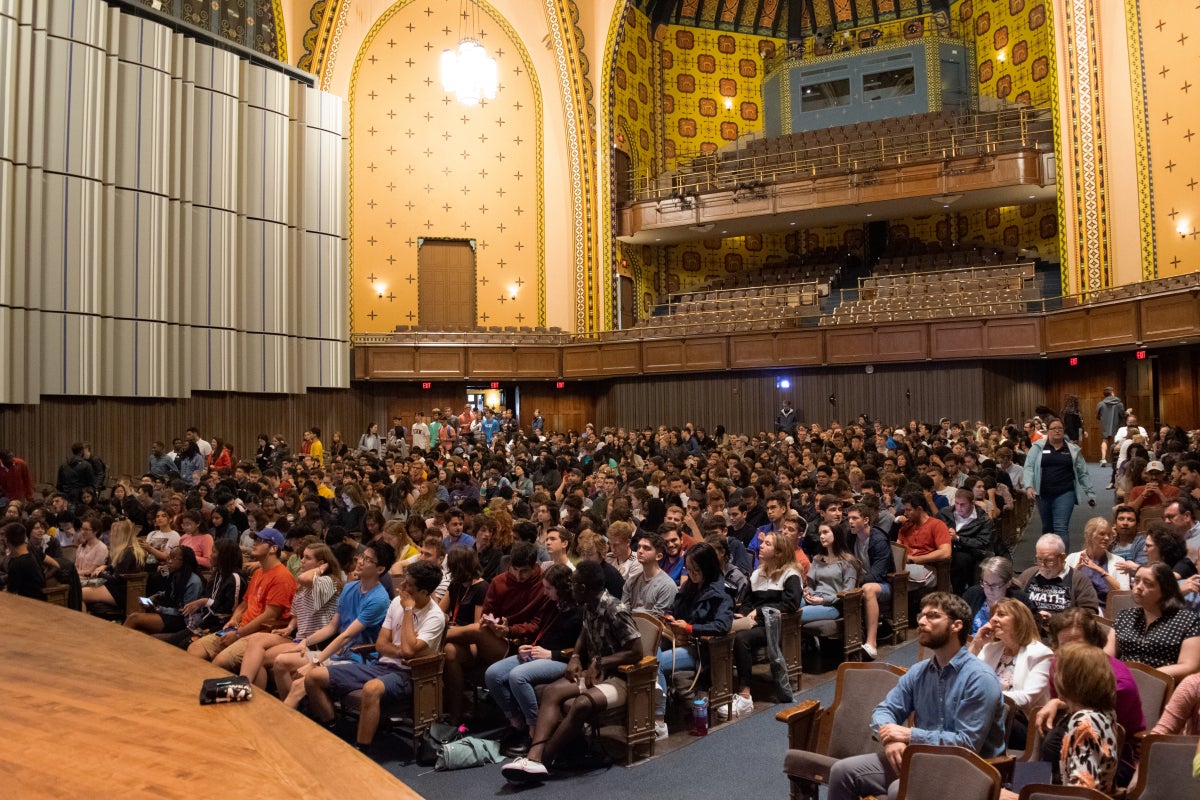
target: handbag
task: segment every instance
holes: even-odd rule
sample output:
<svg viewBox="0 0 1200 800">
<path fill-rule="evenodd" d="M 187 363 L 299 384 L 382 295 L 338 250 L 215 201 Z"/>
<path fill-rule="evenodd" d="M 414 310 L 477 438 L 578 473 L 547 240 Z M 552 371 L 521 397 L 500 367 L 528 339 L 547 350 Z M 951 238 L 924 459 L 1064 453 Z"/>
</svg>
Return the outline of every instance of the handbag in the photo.
<svg viewBox="0 0 1200 800">
<path fill-rule="evenodd" d="M 445 771 L 462 769 L 497 763 L 502 759 L 499 753 L 499 742 L 469 736 L 444 743 L 435 764 L 435 771 Z"/>
<path fill-rule="evenodd" d="M 417 748 L 416 761 L 423 766 L 432 766 L 436 765 L 444 747 L 448 744 L 460 738 L 462 734 L 457 727 L 446 723 L 433 722 L 422 738 Z"/>
</svg>

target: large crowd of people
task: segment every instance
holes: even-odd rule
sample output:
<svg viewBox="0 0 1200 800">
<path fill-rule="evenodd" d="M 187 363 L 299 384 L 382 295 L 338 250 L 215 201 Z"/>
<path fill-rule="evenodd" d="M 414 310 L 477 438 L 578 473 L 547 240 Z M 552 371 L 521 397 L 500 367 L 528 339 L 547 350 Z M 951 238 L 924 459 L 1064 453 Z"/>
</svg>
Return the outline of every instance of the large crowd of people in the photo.
<svg viewBox="0 0 1200 800">
<path fill-rule="evenodd" d="M 1062 412 L 993 426 L 967 421 L 883 423 L 861 415 L 852 423 L 804 426 L 785 402 L 770 430 L 741 434 L 691 425 L 552 432 L 538 410 L 524 426 L 512 409 L 436 410 L 365 427 L 356 444 L 312 426 L 294 451 L 281 434 L 261 434 L 246 452 L 193 426 L 171 444 L 153 442 L 142 475 L 112 475 L 86 442 L 74 444 L 52 490 L 37 491 L 21 459 L 0 451 L 6 554 L 0 573 L 8 592 L 44 599 L 47 584 L 68 584 L 70 606 L 107 615 L 248 678 L 326 726 L 336 721 L 340 696 L 362 689 L 356 743 L 371 747 L 383 702 L 411 696 L 410 661 L 442 650 L 448 722 L 470 727 L 466 696 L 484 684 L 508 723 L 502 737 L 509 781 L 536 780 L 553 767 L 591 714 L 626 702 L 618 666 L 657 655 L 656 736 L 669 736 L 667 709 L 677 691 L 673 673 L 699 670 L 691 637 L 733 635 L 736 666 L 734 715 L 753 712 L 754 655 L 766 646 L 773 679 L 762 692 L 776 703 L 792 700 L 775 630 L 781 616 L 798 612 L 803 622 L 839 618 L 842 593 L 862 588 L 865 657 L 878 657 L 882 606 L 891 598 L 892 542 L 904 545 L 919 637 L 933 656 L 907 673 L 907 705 L 892 697 L 875 714 L 884 754 L 842 764 L 831 778 L 831 798 L 885 791 L 909 741 L 965 743 L 987 757 L 1024 743 L 1028 727 L 1057 724 L 1073 755 L 1060 780 L 1110 789 L 1130 772 L 1094 755 L 1081 726 L 1110 737 L 1126 661 L 1148 664 L 1181 680 L 1192 705 L 1173 704 L 1169 724 L 1194 731 L 1200 717 L 1194 680 L 1200 669 L 1200 439 L 1175 426 L 1147 434 L 1109 390 L 1098 409 L 1117 505 L 1100 509 L 1084 458 L 1079 398 L 1069 397 Z M 957 715 L 928 705 L 940 669 L 955 671 Z M 1012 563 L 1032 506 L 1042 522 L 1033 563 Z M 127 576 L 145 572 L 148 603 L 140 613 L 125 614 Z M 1130 591 L 1133 601 L 1099 634 L 1092 630 L 1110 595 Z M 632 612 L 652 613 L 669 635 L 656 642 L 640 641 Z M 1070 544 L 1070 519 L 1080 507 L 1090 515 L 1080 548 Z M 951 591 L 935 591 L 941 565 L 949 569 Z M 1065 714 L 1046 723 L 1039 712 L 1057 703 Z M 1005 730 L 1004 697 L 1016 708 Z M 1128 744 L 1139 723 L 1123 719 Z"/>
</svg>

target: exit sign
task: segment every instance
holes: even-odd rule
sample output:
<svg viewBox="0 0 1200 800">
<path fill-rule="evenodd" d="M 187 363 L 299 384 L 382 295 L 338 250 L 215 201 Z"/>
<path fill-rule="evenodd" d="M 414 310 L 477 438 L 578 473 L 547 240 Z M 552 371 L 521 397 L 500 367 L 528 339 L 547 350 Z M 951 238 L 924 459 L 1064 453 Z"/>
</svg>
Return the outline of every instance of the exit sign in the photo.
<svg viewBox="0 0 1200 800">
<path fill-rule="evenodd" d="M 1135 359 L 1140 360 L 1145 360 L 1147 357 L 1147 352 L 1144 348 L 1139 350 L 1135 351 Z"/>
<path fill-rule="evenodd" d="M 489 388 L 493 390 L 496 390 L 500 388 L 500 382 L 496 381 L 494 381 L 489 384 Z"/>
<path fill-rule="evenodd" d="M 555 389 L 559 389 L 560 390 L 565 388 L 565 381 L 559 381 L 555 382 Z"/>
<path fill-rule="evenodd" d="M 1069 366 L 1073 367 L 1078 366 L 1079 362 L 1078 357 L 1069 357 Z"/>
<path fill-rule="evenodd" d="M 427 381 L 421 383 L 421 390 L 432 390 L 432 383 Z"/>
</svg>

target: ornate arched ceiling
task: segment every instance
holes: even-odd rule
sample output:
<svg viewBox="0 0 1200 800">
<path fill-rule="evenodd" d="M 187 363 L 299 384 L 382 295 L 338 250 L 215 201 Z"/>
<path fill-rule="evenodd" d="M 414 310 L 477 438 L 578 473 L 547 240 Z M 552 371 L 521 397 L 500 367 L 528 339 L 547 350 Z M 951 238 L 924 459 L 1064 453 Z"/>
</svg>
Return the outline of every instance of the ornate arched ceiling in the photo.
<svg viewBox="0 0 1200 800">
<path fill-rule="evenodd" d="M 855 28 L 881 22 L 931 13 L 937 5 L 946 8 L 949 4 L 948 0 L 939 3 L 934 0 L 634 0 L 636 6 L 650 18 L 653 24 L 675 24 L 771 36 L 812 35 L 818 31 Z M 798 20 L 799 24 L 789 29 L 791 20 Z"/>
</svg>

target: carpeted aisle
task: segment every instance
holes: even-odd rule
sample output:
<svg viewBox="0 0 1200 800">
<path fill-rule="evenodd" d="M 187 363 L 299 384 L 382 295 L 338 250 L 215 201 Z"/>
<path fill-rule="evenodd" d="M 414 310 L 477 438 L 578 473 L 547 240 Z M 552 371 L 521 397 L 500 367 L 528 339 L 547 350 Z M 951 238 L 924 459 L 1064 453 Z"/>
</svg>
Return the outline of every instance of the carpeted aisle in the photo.
<svg viewBox="0 0 1200 800">
<path fill-rule="evenodd" d="M 707 737 L 692 739 L 685 734 L 674 734 L 672 739 L 687 738 L 687 744 L 665 755 L 637 763 L 632 767 L 616 766 L 587 773 L 564 773 L 544 784 L 516 787 L 505 783 L 498 764 L 460 771 L 438 773 L 416 765 L 404 766 L 395 761 L 381 761 L 383 767 L 427 798 L 455 797 L 464 800 L 475 797 L 525 793 L 556 797 L 568 792 L 585 796 L 624 797 L 652 797 L 656 800 L 694 800 L 698 795 L 733 799 L 751 794 L 763 800 L 787 798 L 790 789 L 781 769 L 787 741 L 785 727 L 774 719 L 775 713 L 785 706 L 774 706 L 714 730 Z M 835 669 L 818 676 L 805 675 L 802 700 L 815 699 L 827 706 L 833 701 L 836 673 Z M 917 646 L 914 634 L 909 641 L 885 654 L 887 662 L 907 667 L 916 661 Z"/>
</svg>

